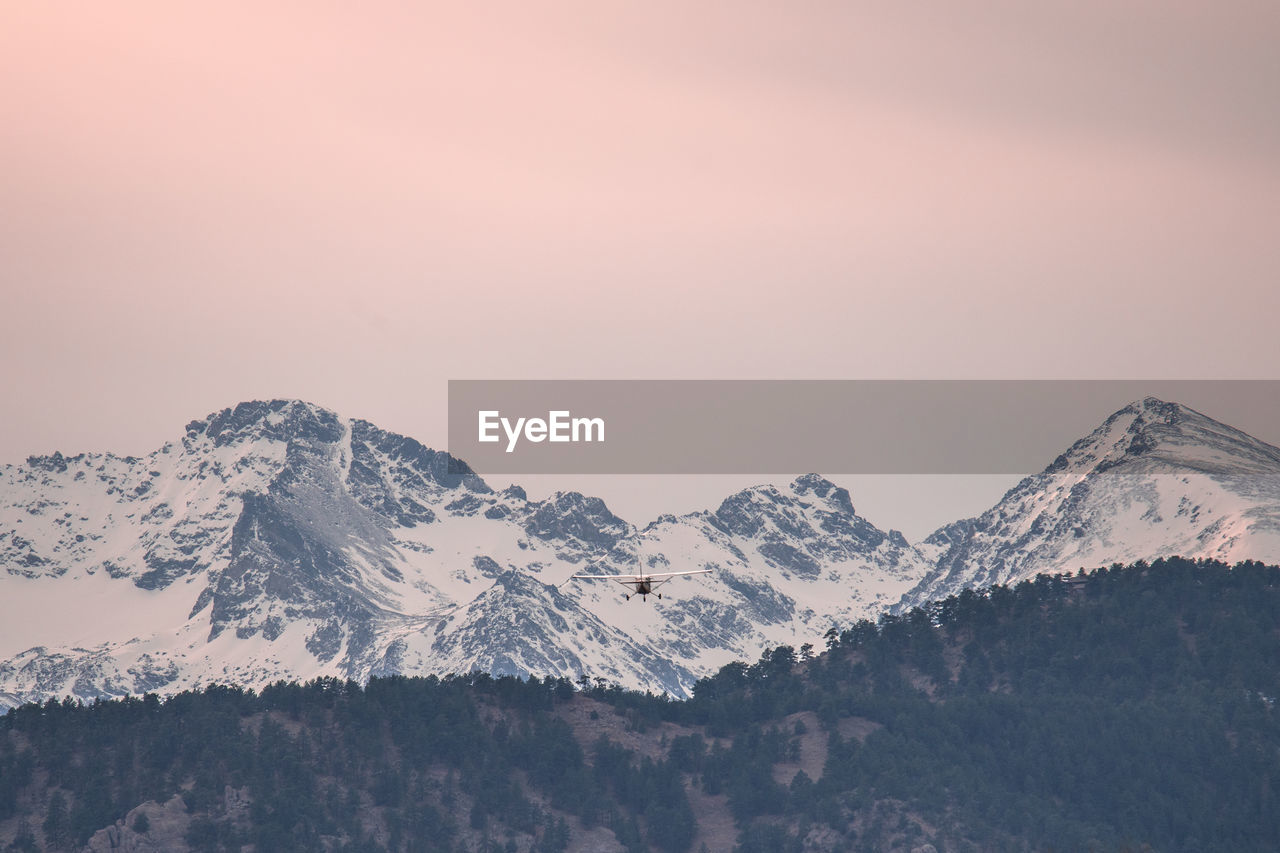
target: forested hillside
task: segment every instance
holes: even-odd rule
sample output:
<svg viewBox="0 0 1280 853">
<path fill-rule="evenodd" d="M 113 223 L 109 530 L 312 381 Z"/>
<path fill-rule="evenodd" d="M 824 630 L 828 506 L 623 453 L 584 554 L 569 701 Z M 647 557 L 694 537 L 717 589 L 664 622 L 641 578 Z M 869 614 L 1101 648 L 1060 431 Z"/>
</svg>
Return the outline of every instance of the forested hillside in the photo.
<svg viewBox="0 0 1280 853">
<path fill-rule="evenodd" d="M 405 850 L 442 851 L 665 850 L 1045 850 L 1272 851 L 1280 841 L 1280 567 L 1169 560 L 964 593 L 902 615 L 849 626 L 798 650 L 780 646 L 752 664 L 733 664 L 697 684 L 692 699 L 680 702 L 596 682 L 472 676 L 374 679 L 365 687 L 335 680 L 276 685 L 257 693 L 223 685 L 171 697 L 23 706 L 0 718 L 0 848 L 23 850 Z"/>
</svg>

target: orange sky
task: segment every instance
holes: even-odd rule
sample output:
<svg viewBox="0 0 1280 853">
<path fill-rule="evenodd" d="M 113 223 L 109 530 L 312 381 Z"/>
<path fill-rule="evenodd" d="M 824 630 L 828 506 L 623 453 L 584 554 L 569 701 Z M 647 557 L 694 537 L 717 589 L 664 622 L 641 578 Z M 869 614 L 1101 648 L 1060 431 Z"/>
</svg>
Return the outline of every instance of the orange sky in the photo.
<svg viewBox="0 0 1280 853">
<path fill-rule="evenodd" d="M 9 3 L 0 30 L 0 378 L 6 399 L 0 463 L 55 449 L 143 452 L 176 435 L 186 420 L 246 398 L 299 396 L 442 445 L 446 379 L 491 377 L 816 378 L 903 377 L 1270 377 L 1280 363 L 1280 51 L 1280 6 L 1274 3 L 1051 2 L 810 4 L 672 2 L 547 4 L 123 3 Z"/>
</svg>

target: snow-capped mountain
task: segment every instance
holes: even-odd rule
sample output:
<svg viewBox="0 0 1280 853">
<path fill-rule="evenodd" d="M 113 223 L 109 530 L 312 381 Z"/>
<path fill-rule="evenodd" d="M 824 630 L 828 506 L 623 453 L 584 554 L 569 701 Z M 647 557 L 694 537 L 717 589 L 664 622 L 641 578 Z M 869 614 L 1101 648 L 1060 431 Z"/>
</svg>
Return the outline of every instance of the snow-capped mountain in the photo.
<svg viewBox="0 0 1280 853">
<path fill-rule="evenodd" d="M 818 641 L 828 628 L 978 586 L 1052 572 L 1165 556 L 1280 560 L 1280 450 L 1177 404 L 1148 399 L 1121 409 L 1041 472 L 1022 481 L 984 515 L 945 526 L 917 546 L 858 517 L 847 491 L 814 474 L 797 478 L 786 490 L 764 485 L 729 496 L 716 510 L 660 518 L 641 529 L 615 516 L 601 500 L 571 492 L 532 502 L 518 486 L 497 493 L 469 468 L 410 439 L 296 400 L 245 403 L 190 423 L 183 437 L 142 458 L 95 455 L 35 457 L 0 469 L 0 706 L 64 695 L 83 697 L 181 689 L 220 680 L 258 687 L 273 680 L 470 671 L 597 678 L 684 696 L 697 678 L 732 660 L 754 660 L 765 647 Z M 658 571 L 709 567 L 713 573 L 672 582 L 661 602 L 627 602 L 609 581 L 567 582 L 574 573 L 631 573 L 643 567 Z"/>
<path fill-rule="evenodd" d="M 1280 559 L 1280 450 L 1182 405 L 1148 398 L 1119 410 L 1040 473 L 1024 479 L 981 516 L 948 524 L 928 537 L 919 547 L 936 566 L 900 603 L 904 607 L 951 595 L 963 588 L 1016 581 L 1042 573 L 1073 572 L 1078 569 L 1174 555 L 1227 561 Z"/>
<path fill-rule="evenodd" d="M 183 437 L 142 458 L 95 455 L 34 457 L 0 472 L 0 705 L 64 695 L 86 697 L 183 688 L 221 680 L 256 686 L 281 678 L 468 671 L 596 677 L 683 696 L 698 677 L 732 659 L 755 658 L 765 646 L 814 640 L 831 627 L 877 611 L 897 600 L 924 576 L 930 564 L 896 532 L 884 533 L 855 514 L 848 492 L 814 475 L 798 478 L 788 492 L 765 486 L 733 495 L 715 511 L 660 519 L 642 531 L 612 514 L 600 499 L 569 492 L 532 502 L 518 486 L 497 493 L 465 467 L 415 441 L 303 402 L 249 402 L 190 423 Z M 574 572 L 633 572 L 643 565 L 714 569 L 712 574 L 673 584 L 661 608 L 626 602 L 608 581 L 564 583 Z"/>
</svg>

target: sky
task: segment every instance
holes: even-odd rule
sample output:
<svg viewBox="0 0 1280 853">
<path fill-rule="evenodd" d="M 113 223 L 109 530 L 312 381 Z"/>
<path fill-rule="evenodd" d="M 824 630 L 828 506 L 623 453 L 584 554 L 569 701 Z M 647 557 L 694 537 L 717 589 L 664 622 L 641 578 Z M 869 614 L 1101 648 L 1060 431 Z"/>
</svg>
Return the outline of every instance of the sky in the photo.
<svg viewBox="0 0 1280 853">
<path fill-rule="evenodd" d="M 1280 358 L 1280 4 L 1247 0 L 1169 4 L 1131 0 L 920 3 L 401 3 L 5 3 L 0 38 L 0 464 L 55 450 L 144 453 L 177 436 L 186 422 L 245 399 L 299 397 L 443 447 L 447 380 L 468 378 L 1275 378 Z M 596 484 L 634 521 L 724 489 L 652 480 Z M 983 509 L 1005 487 L 993 481 L 961 500 L 949 484 L 896 483 L 901 505 L 941 519 Z"/>
</svg>

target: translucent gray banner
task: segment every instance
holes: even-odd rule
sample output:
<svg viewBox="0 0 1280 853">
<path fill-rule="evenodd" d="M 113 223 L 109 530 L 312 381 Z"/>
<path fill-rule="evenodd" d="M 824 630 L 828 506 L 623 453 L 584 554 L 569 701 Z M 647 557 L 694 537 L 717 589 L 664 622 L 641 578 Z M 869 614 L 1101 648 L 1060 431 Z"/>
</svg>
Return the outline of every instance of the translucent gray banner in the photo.
<svg viewBox="0 0 1280 853">
<path fill-rule="evenodd" d="M 449 385 L 449 452 L 481 474 L 793 474 L 812 471 L 828 474 L 1023 474 L 1038 471 L 1118 410 L 1149 397 L 1183 405 L 1270 443 L 1280 442 L 1280 380 L 450 380 Z"/>
</svg>

